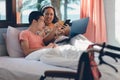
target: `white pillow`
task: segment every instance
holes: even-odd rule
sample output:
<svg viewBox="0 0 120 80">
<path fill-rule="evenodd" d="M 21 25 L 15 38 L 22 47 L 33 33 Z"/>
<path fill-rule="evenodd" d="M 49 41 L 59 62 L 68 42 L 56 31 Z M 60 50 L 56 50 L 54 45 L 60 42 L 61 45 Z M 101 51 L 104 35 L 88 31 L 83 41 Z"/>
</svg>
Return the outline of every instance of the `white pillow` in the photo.
<svg viewBox="0 0 120 80">
<path fill-rule="evenodd" d="M 67 36 L 59 36 L 54 42 L 56 43 L 61 42 L 67 39 L 69 39 L 69 37 Z"/>
<path fill-rule="evenodd" d="M 70 40 L 70 44 L 77 47 L 77 48 L 81 49 L 86 50 L 90 44 L 94 44 L 86 38 L 86 37 L 81 34 L 79 34 L 77 35 Z"/>
<path fill-rule="evenodd" d="M 8 25 L 6 36 L 6 45 L 8 53 L 10 57 L 23 57 L 24 55 L 22 50 L 20 46 L 18 36 L 20 32 L 21 31 L 16 29 L 16 28 L 9 26 Z"/>
</svg>

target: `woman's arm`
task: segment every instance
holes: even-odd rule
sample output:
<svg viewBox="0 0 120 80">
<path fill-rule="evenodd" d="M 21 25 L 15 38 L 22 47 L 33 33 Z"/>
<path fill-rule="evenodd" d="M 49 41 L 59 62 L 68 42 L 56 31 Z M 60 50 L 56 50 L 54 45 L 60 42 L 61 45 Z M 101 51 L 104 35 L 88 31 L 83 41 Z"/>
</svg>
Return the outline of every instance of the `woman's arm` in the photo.
<svg viewBox="0 0 120 80">
<path fill-rule="evenodd" d="M 63 35 L 68 36 L 70 33 L 70 29 L 69 25 L 62 25 L 58 23 L 56 23 L 54 28 L 53 26 L 53 29 L 45 36 L 43 40 L 45 44 L 47 44 L 54 41 L 55 39 L 61 35 Z"/>
<path fill-rule="evenodd" d="M 45 44 L 46 45 L 54 41 L 55 39 L 55 33 L 56 29 L 54 27 L 50 32 L 46 34 L 43 40 L 43 41 Z"/>
</svg>

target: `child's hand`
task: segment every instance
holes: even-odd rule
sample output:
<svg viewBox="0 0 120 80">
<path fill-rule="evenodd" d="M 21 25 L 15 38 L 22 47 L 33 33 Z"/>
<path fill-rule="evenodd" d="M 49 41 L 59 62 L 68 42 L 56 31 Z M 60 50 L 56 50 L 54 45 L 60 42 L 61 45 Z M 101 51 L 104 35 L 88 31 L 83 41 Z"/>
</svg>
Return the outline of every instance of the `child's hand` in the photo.
<svg viewBox="0 0 120 80">
<path fill-rule="evenodd" d="M 46 46 L 49 48 L 53 48 L 57 46 L 57 45 L 53 43 L 50 43 Z"/>
</svg>

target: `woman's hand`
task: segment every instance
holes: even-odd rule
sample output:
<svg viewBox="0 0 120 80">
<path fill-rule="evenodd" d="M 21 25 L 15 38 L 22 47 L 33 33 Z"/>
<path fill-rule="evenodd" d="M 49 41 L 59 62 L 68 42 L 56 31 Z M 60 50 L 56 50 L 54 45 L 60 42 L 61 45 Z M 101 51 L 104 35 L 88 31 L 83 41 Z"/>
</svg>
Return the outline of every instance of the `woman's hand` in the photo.
<svg viewBox="0 0 120 80">
<path fill-rule="evenodd" d="M 64 27 L 64 35 L 67 36 L 70 34 L 70 27 L 67 23 L 66 26 L 64 24 L 65 29 Z"/>
<path fill-rule="evenodd" d="M 70 28 L 69 25 L 65 24 L 67 25 L 63 25 L 62 27 L 57 28 L 56 33 L 57 38 L 58 36 L 63 35 L 68 36 L 70 32 Z"/>
</svg>

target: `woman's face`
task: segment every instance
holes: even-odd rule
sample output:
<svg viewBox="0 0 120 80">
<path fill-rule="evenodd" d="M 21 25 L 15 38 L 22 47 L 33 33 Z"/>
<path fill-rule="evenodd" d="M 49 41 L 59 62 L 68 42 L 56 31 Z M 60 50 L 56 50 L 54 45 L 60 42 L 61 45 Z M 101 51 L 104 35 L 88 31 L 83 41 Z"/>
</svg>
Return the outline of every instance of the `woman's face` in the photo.
<svg viewBox="0 0 120 80">
<path fill-rule="evenodd" d="M 54 12 L 52 8 L 47 8 L 46 10 L 45 8 L 44 14 L 45 24 L 47 25 L 51 24 L 54 18 Z"/>
</svg>

